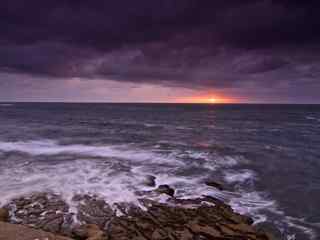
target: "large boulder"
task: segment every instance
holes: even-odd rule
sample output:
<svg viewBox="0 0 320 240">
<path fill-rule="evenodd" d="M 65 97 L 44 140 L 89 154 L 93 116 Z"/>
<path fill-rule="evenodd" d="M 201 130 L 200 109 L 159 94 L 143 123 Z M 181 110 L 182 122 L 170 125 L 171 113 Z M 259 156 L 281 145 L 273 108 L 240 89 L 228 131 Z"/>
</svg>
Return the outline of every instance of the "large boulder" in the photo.
<svg viewBox="0 0 320 240">
<path fill-rule="evenodd" d="M 157 189 L 155 191 L 162 194 L 166 194 L 172 197 L 174 196 L 175 192 L 175 190 L 168 185 L 159 185 Z"/>
<path fill-rule="evenodd" d="M 152 175 L 146 175 L 142 183 L 143 183 L 143 185 L 150 187 L 155 187 L 156 185 L 156 181 L 155 183 L 156 177 Z"/>
</svg>

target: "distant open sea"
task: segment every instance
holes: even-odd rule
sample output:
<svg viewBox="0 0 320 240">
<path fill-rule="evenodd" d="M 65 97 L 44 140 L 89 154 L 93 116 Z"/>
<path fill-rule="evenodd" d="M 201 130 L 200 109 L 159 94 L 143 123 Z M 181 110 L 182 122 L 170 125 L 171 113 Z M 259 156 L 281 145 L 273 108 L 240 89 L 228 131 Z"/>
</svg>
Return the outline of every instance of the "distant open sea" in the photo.
<svg viewBox="0 0 320 240">
<path fill-rule="evenodd" d="M 267 220 L 274 223 L 287 235 L 288 239 L 320 239 L 320 105 L 192 105 L 170 104 L 74 104 L 52 103 L 0 103 L 0 204 L 4 204 L 13 197 L 36 191 L 52 191 L 60 194 L 71 204 L 71 198 L 76 193 L 97 194 L 111 203 L 122 201 L 137 202 L 136 191 L 147 189 L 140 182 L 145 175 L 155 175 L 157 184 L 169 184 L 176 189 L 178 197 L 190 198 L 205 195 L 211 195 L 226 201 L 238 212 L 248 214 L 258 222 Z M 207 179 L 222 182 L 228 191 L 220 191 L 203 184 Z"/>
</svg>

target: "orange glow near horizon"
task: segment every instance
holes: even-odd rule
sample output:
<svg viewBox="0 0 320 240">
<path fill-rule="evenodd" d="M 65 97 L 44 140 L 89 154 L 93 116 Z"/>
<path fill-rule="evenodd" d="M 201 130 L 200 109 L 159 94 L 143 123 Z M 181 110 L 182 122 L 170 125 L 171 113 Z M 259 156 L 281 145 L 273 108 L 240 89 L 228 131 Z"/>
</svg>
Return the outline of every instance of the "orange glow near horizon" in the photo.
<svg viewBox="0 0 320 240">
<path fill-rule="evenodd" d="M 177 99 L 177 102 L 182 103 L 197 103 L 202 104 L 200 103 L 207 104 L 214 104 L 229 103 L 233 103 L 238 102 L 234 100 L 229 98 L 221 97 L 215 95 L 211 95 L 207 96 L 207 95 L 205 96 L 200 96 L 188 97 Z"/>
<path fill-rule="evenodd" d="M 217 102 L 217 99 L 215 98 L 214 98 L 207 99 L 210 101 L 208 102 L 215 103 Z"/>
</svg>

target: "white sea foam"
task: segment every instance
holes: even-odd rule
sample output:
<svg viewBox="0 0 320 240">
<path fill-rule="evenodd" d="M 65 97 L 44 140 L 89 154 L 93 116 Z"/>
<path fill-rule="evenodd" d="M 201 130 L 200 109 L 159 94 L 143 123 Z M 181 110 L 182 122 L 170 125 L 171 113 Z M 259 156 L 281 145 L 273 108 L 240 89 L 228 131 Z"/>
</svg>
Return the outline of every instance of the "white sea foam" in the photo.
<svg viewBox="0 0 320 240">
<path fill-rule="evenodd" d="M 259 192 L 255 191 L 251 192 L 246 192 L 239 190 L 241 191 L 236 194 L 228 192 L 218 193 L 217 194 L 218 197 L 220 193 L 220 198 L 226 199 L 230 199 L 230 205 L 238 212 L 242 214 L 250 214 L 254 219 L 256 224 L 260 222 L 264 222 L 268 220 L 267 214 L 260 212 L 265 212 L 265 209 L 274 214 L 280 216 L 284 223 L 288 226 L 299 230 L 308 236 L 312 240 L 318 239 L 316 233 L 312 230 L 312 226 L 304 221 L 304 219 L 299 219 L 292 217 L 288 216 L 282 211 L 278 207 L 276 201 L 265 196 L 264 192 Z M 257 179 L 256 173 L 251 170 L 247 169 L 241 170 L 229 170 L 225 172 L 225 181 L 229 183 L 244 183 L 251 182 Z M 287 235 L 287 239 L 296 239 L 294 234 Z"/>
<path fill-rule="evenodd" d="M 71 197 L 78 193 L 99 195 L 104 198 L 111 204 L 115 202 L 138 202 L 136 191 L 151 190 L 141 184 L 145 175 L 150 174 L 156 176 L 156 184 L 169 184 L 175 188 L 177 197 L 186 198 L 194 198 L 204 195 L 219 194 L 214 189 L 203 184 L 203 179 L 207 177 L 205 173 L 202 178 L 191 176 L 178 176 L 174 173 L 185 165 L 182 158 L 192 158 L 194 162 L 212 171 L 222 166 L 232 166 L 237 163 L 237 158 L 213 156 L 206 152 L 194 151 L 175 151 L 170 154 L 166 152 L 162 153 L 149 150 L 136 149 L 132 146 L 125 145 L 111 146 L 69 145 L 63 145 L 51 140 L 40 140 L 42 141 L 12 142 L 0 142 L 0 152 L 21 152 L 37 156 L 44 156 L 59 159 L 57 155 L 64 154 L 71 154 L 72 158 L 59 161 L 55 164 L 45 161 L 29 161 L 25 164 L 13 164 L 1 170 L 0 180 L 1 184 L 0 189 L 2 193 L 0 200 L 3 203 L 14 197 L 34 192 L 52 191 L 61 195 L 72 205 Z"/>
<path fill-rule="evenodd" d="M 179 187 L 192 186 L 196 189 L 197 179 L 175 176 L 174 170 L 184 165 L 182 161 L 173 154 L 162 154 L 151 151 L 135 149 L 131 146 L 100 146 L 78 145 L 61 145 L 54 141 L 48 140 L 41 141 L 15 142 L 0 142 L 0 151 L 5 152 L 22 152 L 37 156 L 46 156 L 55 159 L 59 159 L 56 155 L 63 154 L 69 154 L 74 157 L 52 164 L 46 161 L 30 161 L 26 164 L 13 164 L 1 170 L 0 181 L 1 182 L 0 191 L 3 193 L 0 200 L 3 203 L 14 197 L 36 191 L 52 191 L 60 194 L 69 202 L 73 195 L 78 193 L 95 194 L 102 196 L 110 203 L 126 201 L 127 202 L 137 202 L 136 191 L 147 190 L 141 183 L 143 178 L 147 174 L 156 175 L 158 184 L 168 184 Z"/>
<path fill-rule="evenodd" d="M 191 158 L 195 160 L 205 160 L 202 162 L 202 166 L 213 171 L 214 171 L 221 167 L 231 167 L 236 165 L 240 163 L 241 161 L 242 160 L 235 157 L 227 156 L 222 156 L 203 151 L 188 150 L 186 151 L 180 152 L 176 152 L 175 155 L 181 158 Z M 194 165 L 195 164 L 200 162 L 195 161 Z"/>
<path fill-rule="evenodd" d="M 178 164 L 178 162 L 173 159 L 169 158 L 169 156 L 159 155 L 153 152 L 133 149 L 128 148 L 128 146 L 93 146 L 76 144 L 74 145 L 60 145 L 56 142 L 51 140 L 43 140 L 39 141 L 29 141 L 25 142 L 21 141 L 15 142 L 0 142 L 0 151 L 7 152 L 12 152 L 14 151 L 26 153 L 33 155 L 47 155 L 70 154 L 74 154 L 86 156 L 97 157 L 122 158 L 129 159 L 133 161 L 137 161 L 149 163 L 154 162 L 159 163 Z"/>
<path fill-rule="evenodd" d="M 306 119 L 311 120 L 315 120 L 316 118 L 312 116 L 306 116 Z"/>
<path fill-rule="evenodd" d="M 2 104 L 0 104 L 0 107 L 10 107 L 14 105 L 15 104 L 4 103 Z"/>
<path fill-rule="evenodd" d="M 231 171 L 231 170 L 225 172 L 225 176 L 224 179 L 229 183 L 242 183 L 247 181 L 251 181 L 255 179 L 256 177 L 256 175 L 252 170 L 244 169 L 243 170 L 239 170 L 235 171 L 236 170 Z"/>
<path fill-rule="evenodd" d="M 308 236 L 310 240 L 317 240 L 318 238 L 318 236 L 312 228 L 309 228 L 313 226 L 312 225 L 308 223 L 306 223 L 304 219 L 300 219 L 288 216 L 285 216 L 285 220 L 287 224 L 291 227 L 298 229 Z M 292 239 L 295 239 L 295 235 L 291 235 Z M 288 240 L 289 238 L 291 236 L 288 236 Z"/>
<path fill-rule="evenodd" d="M 142 184 L 144 177 L 150 174 L 156 176 L 156 185 L 167 184 L 175 187 L 177 198 L 196 198 L 203 195 L 212 195 L 228 202 L 237 212 L 254 216 L 257 222 L 266 221 L 266 215 L 261 214 L 261 210 L 268 209 L 277 213 L 277 206 L 276 202 L 265 197 L 264 193 L 255 191 L 247 192 L 241 189 L 237 193 L 225 191 L 221 192 L 202 183 L 206 177 L 205 173 L 202 177 L 186 176 L 177 176 L 174 172 L 186 166 L 182 158 L 192 158 L 195 164 L 199 164 L 210 171 L 214 171 L 221 167 L 230 168 L 242 161 L 240 157 L 221 156 L 199 151 L 175 151 L 170 154 L 166 151 L 162 152 L 143 149 L 137 149 L 131 145 L 108 146 L 104 145 L 97 146 L 76 144 L 72 145 L 62 145 L 55 141 L 47 140 L 39 141 L 0 142 L 0 152 L 21 152 L 37 156 L 58 159 L 57 155 L 72 155 L 72 157 L 53 164 L 46 161 L 29 161 L 17 164 L 13 163 L 5 168 L 0 169 L 0 203 L 4 204 L 11 199 L 18 196 L 30 194 L 32 192 L 43 192 L 50 191 L 61 195 L 68 203 L 74 212 L 75 208 L 72 197 L 76 194 L 98 195 L 111 204 L 118 202 L 130 202 L 138 204 L 139 192 L 153 189 Z M 251 170 L 246 169 L 234 171 L 226 168 L 224 178 L 227 183 L 244 183 L 257 178 L 256 174 Z M 287 218 L 289 226 L 299 228 L 295 225 L 300 226 L 297 222 Z M 159 196 L 154 199 L 161 202 L 168 200 L 166 196 Z M 302 229 L 310 232 L 309 228 Z"/>
<path fill-rule="evenodd" d="M 320 118 L 313 116 L 306 116 L 306 119 L 309 120 L 316 121 L 320 122 Z"/>
<path fill-rule="evenodd" d="M 138 187 L 139 181 L 139 176 L 134 176 L 129 172 L 121 172 L 113 170 L 111 165 L 100 163 L 96 161 L 88 160 L 76 160 L 78 161 L 67 162 L 55 165 L 33 165 L 32 168 L 28 167 L 7 169 L 2 172 L 0 178 L 1 184 L 0 188 L 2 193 L 1 199 L 2 203 L 14 197 L 27 194 L 31 192 L 53 192 L 59 194 L 72 205 L 71 199 L 74 195 L 83 193 L 88 194 L 97 194 L 107 199 L 110 203 L 123 201 L 134 202 L 137 200 L 134 194 L 135 188 L 135 183 Z"/>
</svg>

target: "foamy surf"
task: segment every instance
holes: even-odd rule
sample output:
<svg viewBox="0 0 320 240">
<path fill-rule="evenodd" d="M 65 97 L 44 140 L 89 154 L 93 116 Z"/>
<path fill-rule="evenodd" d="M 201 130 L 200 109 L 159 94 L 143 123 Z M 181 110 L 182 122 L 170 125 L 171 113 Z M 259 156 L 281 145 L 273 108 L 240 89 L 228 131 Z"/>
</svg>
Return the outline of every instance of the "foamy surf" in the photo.
<svg viewBox="0 0 320 240">
<path fill-rule="evenodd" d="M 244 169 L 240 170 L 229 170 L 225 171 L 224 175 L 224 179 L 229 183 L 242 183 L 248 181 L 252 181 L 256 178 L 257 178 L 256 174 L 251 170 L 247 169 Z"/>
<path fill-rule="evenodd" d="M 0 198 L 3 203 L 14 197 L 35 191 L 39 192 L 52 191 L 61 195 L 71 204 L 70 200 L 74 194 L 90 194 L 102 196 L 111 204 L 118 202 L 130 202 L 137 203 L 139 197 L 134 193 L 151 189 L 141 184 L 144 176 L 148 174 L 155 176 L 157 185 L 162 184 L 168 184 L 176 188 L 177 197 L 190 198 L 216 193 L 214 189 L 203 184 L 204 179 L 208 177 L 206 172 L 201 177 L 176 175 L 176 172 L 185 167 L 184 158 L 192 158 L 196 167 L 204 168 L 210 173 L 223 166 L 233 166 L 238 162 L 229 156 L 224 157 L 212 156 L 208 153 L 195 151 L 171 152 L 171 153 L 139 149 L 126 145 L 111 146 L 73 145 L 62 145 L 55 141 L 49 140 L 34 141 L 0 142 L 0 152 L 19 154 L 23 153 L 31 155 L 31 160 L 17 164 L 9 162 L 1 172 L 0 180 L 3 184 L 0 189 L 4 193 Z M 41 156 L 51 157 L 55 164 L 45 161 L 41 161 Z M 72 155 L 70 159 L 60 159 L 60 155 Z M 32 156 L 37 157 L 38 161 L 34 162 Z"/>
<path fill-rule="evenodd" d="M 198 187 L 202 179 L 198 178 L 183 176 L 176 176 L 175 172 L 184 167 L 183 158 L 190 157 L 197 161 L 198 157 L 206 160 L 200 165 L 208 168 L 208 172 L 223 164 L 224 159 L 219 163 L 215 160 L 210 161 L 210 157 L 207 153 L 203 153 L 188 151 L 183 153 L 177 152 L 171 152 L 171 153 L 148 150 L 137 149 L 132 146 L 124 145 L 113 146 L 71 145 L 62 145 L 55 141 L 49 140 L 42 140 L 40 141 L 34 141 L 0 142 L 0 152 L 16 154 L 27 154 L 31 155 L 31 161 L 24 161 L 18 165 L 9 162 L 6 168 L 2 169 L 0 179 L 4 184 L 0 188 L 4 194 L 0 199 L 6 201 L 14 196 L 25 194 L 31 191 L 53 191 L 62 195 L 67 199 L 71 199 L 71 195 L 81 193 L 102 195 L 112 203 L 122 201 L 137 202 L 137 197 L 134 192 L 146 189 L 141 185 L 143 177 L 147 174 L 156 176 L 158 184 L 169 184 L 178 188 L 177 193 L 187 197 L 207 193 L 208 186 Z M 33 162 L 32 155 L 39 159 L 43 156 L 50 157 L 55 164 L 45 161 L 41 161 Z M 60 158 L 60 155 L 72 155 L 70 159 Z M 227 166 L 229 161 L 224 161 Z"/>
<path fill-rule="evenodd" d="M 249 182 L 254 183 L 258 178 L 257 174 L 249 169 L 240 169 L 236 170 L 231 169 L 245 159 L 240 156 L 223 156 L 211 152 L 192 150 L 181 151 L 177 150 L 168 152 L 157 149 L 141 149 L 131 145 L 89 145 L 77 144 L 63 145 L 56 141 L 44 139 L 37 141 L 0 142 L 0 152 L 16 154 L 29 154 L 31 159 L 18 164 L 8 162 L 6 166 L 1 170 L 0 180 L 1 184 L 0 189 L 1 193 L 0 200 L 2 205 L 14 198 L 36 192 L 52 192 L 60 195 L 69 205 L 72 211 L 76 211 L 72 198 L 78 194 L 82 194 L 99 196 L 112 206 L 119 202 L 126 202 L 138 205 L 141 195 L 137 193 L 154 189 L 144 185 L 143 180 L 146 175 L 152 175 L 156 177 L 156 185 L 167 184 L 176 189 L 176 197 L 188 199 L 206 195 L 214 196 L 230 204 L 238 213 L 251 215 L 256 223 L 266 221 L 268 216 L 262 212 L 266 210 L 279 213 L 277 204 L 274 200 L 267 197 L 265 193 L 239 188 L 237 192 L 221 191 L 205 185 L 203 181 L 222 167 L 224 182 L 232 184 L 241 185 Z M 186 167 L 185 159 L 192 161 L 188 167 L 200 167 L 207 170 L 200 176 L 193 176 L 177 175 L 176 173 Z M 150 195 L 149 197 L 157 201 L 165 202 L 168 198 Z M 43 156 L 53 159 L 54 164 L 39 160 Z M 308 228 L 301 226 L 299 230 L 312 231 Z M 294 227 L 297 222 L 292 221 L 287 224 Z M 61 158 L 61 156 L 71 155 L 71 158 Z M 31 157 L 37 157 L 38 161 L 34 162 Z"/>
<path fill-rule="evenodd" d="M 10 107 L 15 105 L 13 104 L 11 104 L 7 103 L 9 104 L 2 103 L 4 104 L 0 104 L 0 107 Z"/>
<path fill-rule="evenodd" d="M 122 158 L 127 159 L 134 161 L 140 161 L 148 163 L 152 162 L 174 164 L 179 163 L 175 159 L 171 159 L 170 156 L 159 155 L 155 153 L 148 151 L 144 151 L 135 149 L 131 149 L 126 146 L 119 145 L 117 146 L 94 146 L 77 144 L 71 145 L 60 145 L 58 142 L 50 140 L 40 140 L 38 141 L 29 141 L 25 142 L 21 141 L 13 142 L 0 142 L 0 151 L 7 152 L 20 152 L 29 154 L 34 155 L 45 155 L 72 154 L 85 156 L 90 157 Z"/>
</svg>

